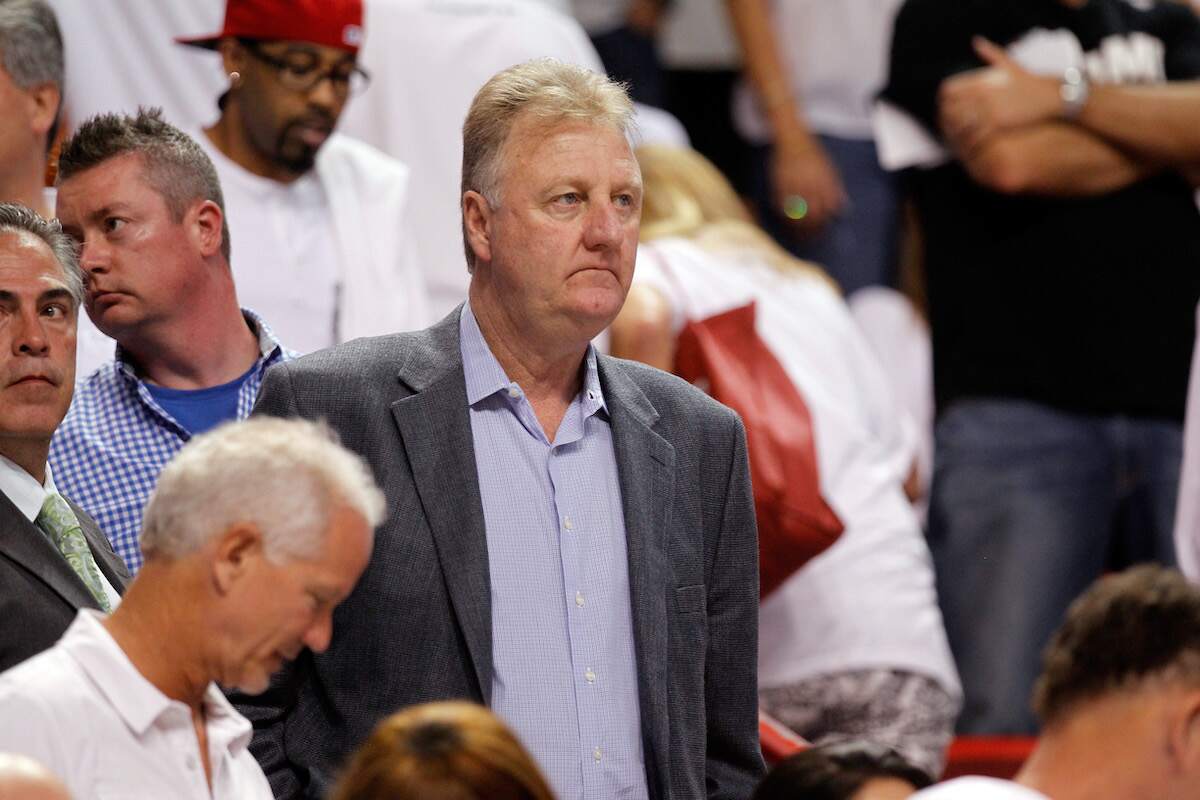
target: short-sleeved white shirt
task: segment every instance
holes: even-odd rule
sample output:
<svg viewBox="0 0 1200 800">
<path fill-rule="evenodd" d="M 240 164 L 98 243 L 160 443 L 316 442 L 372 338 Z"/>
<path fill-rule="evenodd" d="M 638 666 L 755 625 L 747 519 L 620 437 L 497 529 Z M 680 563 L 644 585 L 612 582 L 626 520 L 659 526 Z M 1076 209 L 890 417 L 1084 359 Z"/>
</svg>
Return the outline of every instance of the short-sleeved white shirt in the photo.
<svg viewBox="0 0 1200 800">
<path fill-rule="evenodd" d="M 764 600 L 760 611 L 759 682 L 764 688 L 788 685 L 816 675 L 852 669 L 890 668 L 916 672 L 936 679 L 949 692 L 958 693 L 959 685 L 937 604 L 930 556 L 914 509 L 903 493 L 903 482 L 914 460 L 914 437 L 873 354 L 838 293 L 820 276 L 801 273 L 784 274 L 746 250 L 717 256 L 685 239 L 659 239 L 640 248 L 634 282 L 658 289 L 671 302 L 677 331 L 689 320 L 699 320 L 755 301 L 758 333 L 802 394 L 812 419 L 822 493 L 846 526 L 839 541 L 793 575 Z"/>
<path fill-rule="evenodd" d="M 252 733 L 251 724 L 234 709 L 215 684 L 210 684 L 204 698 L 212 787 L 207 784 L 191 713 L 184 703 L 168 698 L 140 673 L 101 624 L 102 614 L 84 609 L 55 646 L 0 675 L 0 752 L 24 753 L 42 763 L 66 784 L 73 797 L 100 800 L 130 800 L 134 798 L 171 798 L 181 800 L 270 800 L 273 796 L 265 776 L 248 749 Z"/>
</svg>

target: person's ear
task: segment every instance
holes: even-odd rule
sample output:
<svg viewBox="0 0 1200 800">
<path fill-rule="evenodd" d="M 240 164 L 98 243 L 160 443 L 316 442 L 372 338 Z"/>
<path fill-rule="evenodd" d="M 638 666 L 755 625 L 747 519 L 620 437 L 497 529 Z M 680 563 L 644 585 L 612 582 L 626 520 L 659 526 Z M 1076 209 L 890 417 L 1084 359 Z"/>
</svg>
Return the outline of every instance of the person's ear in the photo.
<svg viewBox="0 0 1200 800">
<path fill-rule="evenodd" d="M 201 200 L 193 203 L 185 217 L 185 223 L 196 247 L 205 258 L 211 257 L 221 251 L 223 240 L 223 214 L 219 206 L 212 200 Z"/>
<path fill-rule="evenodd" d="M 467 241 L 475 256 L 475 263 L 491 262 L 491 243 L 490 238 L 492 230 L 491 224 L 494 211 L 485 197 L 477 191 L 469 190 L 462 195 L 462 211 Z"/>
<path fill-rule="evenodd" d="M 53 127 L 58 115 L 61 103 L 61 94 L 59 86 L 52 82 L 47 82 L 27 90 L 33 109 L 31 116 L 31 129 L 36 137 L 46 137 Z"/>
<path fill-rule="evenodd" d="M 215 542 L 213 561 L 213 577 L 215 586 L 220 595 L 229 594 L 240 581 L 252 572 L 259 561 L 265 557 L 262 535 L 257 526 L 247 522 L 232 524 Z"/>
<path fill-rule="evenodd" d="M 1200 689 L 1192 689 L 1177 695 L 1178 701 L 1171 703 L 1168 713 L 1169 727 L 1168 751 L 1172 766 L 1181 778 L 1194 786 L 1200 784 Z"/>
<path fill-rule="evenodd" d="M 246 64 L 247 56 L 244 46 L 234 38 L 226 37 L 218 42 L 216 48 L 221 57 L 224 71 L 230 75 L 236 73 L 240 76 L 244 71 Z"/>
</svg>

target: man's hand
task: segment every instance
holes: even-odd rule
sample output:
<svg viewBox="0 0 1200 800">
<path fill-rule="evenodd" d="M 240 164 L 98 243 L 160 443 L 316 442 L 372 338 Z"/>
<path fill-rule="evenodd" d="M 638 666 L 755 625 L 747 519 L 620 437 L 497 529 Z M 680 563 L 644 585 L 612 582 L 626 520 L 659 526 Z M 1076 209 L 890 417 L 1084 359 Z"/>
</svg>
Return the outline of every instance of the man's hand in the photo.
<svg viewBox="0 0 1200 800">
<path fill-rule="evenodd" d="M 981 37 L 975 37 L 972 45 L 988 66 L 946 79 L 939 91 L 939 120 L 942 131 L 952 149 L 962 158 L 970 157 L 984 142 L 997 133 L 1059 118 L 1062 106 L 1059 80 L 1053 77 L 1034 75 L 1019 65 L 1000 47 Z"/>
<path fill-rule="evenodd" d="M 796 233 L 803 237 L 818 234 L 830 220 L 842 210 L 846 202 L 846 194 L 840 175 L 819 140 L 810 135 L 777 141 L 772 158 L 772 174 L 776 207 L 784 216 L 793 221 Z"/>
</svg>

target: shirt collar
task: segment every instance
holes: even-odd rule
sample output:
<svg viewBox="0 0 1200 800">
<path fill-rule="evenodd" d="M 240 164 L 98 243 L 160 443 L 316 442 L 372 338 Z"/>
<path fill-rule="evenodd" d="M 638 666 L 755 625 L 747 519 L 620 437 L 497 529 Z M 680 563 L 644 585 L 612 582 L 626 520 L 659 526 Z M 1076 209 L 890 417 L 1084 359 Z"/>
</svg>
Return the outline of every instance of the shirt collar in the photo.
<svg viewBox="0 0 1200 800">
<path fill-rule="evenodd" d="M 510 380 L 488 346 L 468 301 L 462 307 L 460 319 L 460 346 L 463 362 L 468 404 L 473 405 L 482 399 L 500 391 L 508 391 L 519 387 Z M 607 410 L 599 378 L 595 346 L 589 344 L 585 357 L 583 380 L 579 400 L 586 417 L 601 409 Z"/>
<path fill-rule="evenodd" d="M 258 339 L 261 365 L 282 355 L 291 357 L 291 353 L 285 349 L 266 322 L 256 312 L 242 307 L 241 312 L 243 317 Z M 117 370 L 128 379 L 138 380 L 136 367 L 129 355 L 118 343 L 115 358 Z"/>
<path fill-rule="evenodd" d="M 101 623 L 103 615 L 95 610 L 82 609 L 60 642 L 62 647 L 89 677 L 130 729 L 140 738 L 164 715 L 176 715 L 180 725 L 191 726 L 191 712 L 184 703 L 167 697 L 141 674 Z M 247 747 L 252 734 L 251 724 L 236 712 L 215 684 L 210 683 L 205 691 L 204 704 L 207 730 L 211 741 L 231 751 Z"/>
<path fill-rule="evenodd" d="M 8 458 L 0 455 L 0 493 L 4 494 L 31 523 L 36 519 L 48 495 L 57 492 L 50 466 L 47 462 L 45 470 L 46 478 L 44 484 L 39 484 L 34 477 Z"/>
</svg>

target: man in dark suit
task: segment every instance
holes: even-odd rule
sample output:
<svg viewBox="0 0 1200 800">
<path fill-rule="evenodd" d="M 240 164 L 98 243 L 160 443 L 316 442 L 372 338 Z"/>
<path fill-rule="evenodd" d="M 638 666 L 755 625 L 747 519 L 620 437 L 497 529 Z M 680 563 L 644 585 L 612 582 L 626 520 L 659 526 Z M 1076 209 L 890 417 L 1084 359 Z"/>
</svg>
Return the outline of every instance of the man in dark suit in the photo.
<svg viewBox="0 0 1200 800">
<path fill-rule="evenodd" d="M 463 220 L 472 278 L 468 303 L 428 330 L 352 342 L 268 371 L 258 412 L 326 418 L 371 465 L 389 500 L 389 520 L 379 529 L 372 561 L 354 593 L 337 612 L 337 634 L 326 653 L 301 657 L 248 712 L 257 721 L 256 751 L 279 797 L 319 796 L 347 753 L 389 712 L 412 703 L 459 696 L 487 704 L 518 732 L 561 798 L 747 798 L 762 770 L 756 711 L 757 546 L 743 428 L 734 414 L 667 373 L 599 355 L 589 343 L 619 311 L 632 277 L 641 208 L 641 176 L 626 138 L 632 107 L 623 89 L 597 74 L 551 61 L 535 61 L 499 73 L 479 91 L 464 126 Z"/>
<path fill-rule="evenodd" d="M 80 608 L 112 609 L 129 575 L 91 519 L 58 494 L 46 459 L 51 437 L 67 411 L 73 392 L 76 324 L 84 285 L 73 246 L 56 223 L 47 221 L 23 205 L 0 203 L 0 621 L 0 672 L 48 648 L 63 634 Z"/>
</svg>

